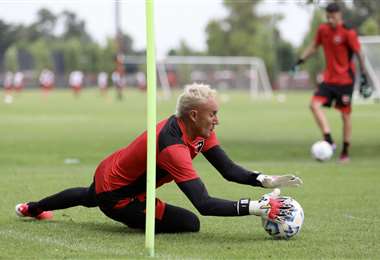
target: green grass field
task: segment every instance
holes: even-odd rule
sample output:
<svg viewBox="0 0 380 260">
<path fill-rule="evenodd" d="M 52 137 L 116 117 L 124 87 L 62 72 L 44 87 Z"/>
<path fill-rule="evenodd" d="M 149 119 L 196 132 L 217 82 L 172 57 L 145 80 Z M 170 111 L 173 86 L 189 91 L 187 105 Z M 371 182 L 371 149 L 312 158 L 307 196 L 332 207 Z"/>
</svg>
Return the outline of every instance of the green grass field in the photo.
<svg viewBox="0 0 380 260">
<path fill-rule="evenodd" d="M 201 216 L 201 231 L 196 234 L 161 234 L 156 236 L 156 257 L 167 259 L 234 259 L 238 258 L 277 259 L 331 259 L 335 258 L 378 259 L 380 254 L 380 207 L 377 200 L 380 196 L 380 105 L 355 105 L 353 109 L 353 141 L 351 153 L 352 161 L 346 165 L 338 164 L 336 156 L 327 163 L 319 163 L 311 159 L 309 152 L 311 144 L 321 138 L 308 109 L 308 103 L 311 93 L 288 93 L 286 102 L 280 103 L 274 99 L 250 101 L 247 93 L 235 92 L 230 94 L 230 100 L 222 104 L 219 112 L 220 122 L 217 132 L 223 147 L 234 160 L 246 167 L 263 171 L 269 174 L 284 173 L 295 173 L 303 178 L 304 186 L 297 189 L 283 189 L 282 193 L 296 198 L 304 208 L 305 220 L 301 233 L 289 241 L 272 240 L 262 228 L 260 219 L 252 216 L 229 218 Z M 40 92 L 23 92 L 10 106 L 0 102 L 0 173 L 1 177 L 0 194 L 0 258 L 27 259 L 118 258 L 146 258 L 144 234 L 128 228 L 105 217 L 98 209 L 74 208 L 55 212 L 54 220 L 43 222 L 17 218 L 13 209 L 17 203 L 41 198 L 69 187 L 90 185 L 94 170 L 101 159 L 118 148 L 126 145 L 146 127 L 145 93 L 128 90 L 124 102 L 117 102 L 111 92 L 108 99 L 101 98 L 96 91 L 84 91 L 80 99 L 74 99 L 70 92 L 55 91 L 47 100 L 43 99 Z M 266 190 L 230 183 L 224 180 L 200 155 L 194 162 L 211 195 L 236 200 L 242 197 L 259 198 Z M 158 189 L 158 197 L 170 203 L 196 211 L 174 183 Z M 338 113 L 330 109 L 327 114 L 333 129 L 333 135 L 341 148 L 341 121 Z M 158 104 L 158 118 L 162 119 L 174 112 L 175 103 L 175 98 Z M 64 164 L 66 158 L 77 158 L 81 162 L 76 164 Z"/>
</svg>

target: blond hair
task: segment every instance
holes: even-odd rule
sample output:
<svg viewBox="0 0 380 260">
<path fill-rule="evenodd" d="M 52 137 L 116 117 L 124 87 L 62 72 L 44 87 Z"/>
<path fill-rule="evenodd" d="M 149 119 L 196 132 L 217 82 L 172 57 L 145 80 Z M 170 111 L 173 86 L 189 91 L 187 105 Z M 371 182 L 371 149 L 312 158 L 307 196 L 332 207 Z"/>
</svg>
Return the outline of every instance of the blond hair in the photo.
<svg viewBox="0 0 380 260">
<path fill-rule="evenodd" d="M 177 100 L 176 111 L 176 116 L 182 118 L 191 110 L 203 103 L 207 103 L 209 98 L 211 97 L 215 97 L 216 95 L 216 90 L 210 88 L 210 86 L 209 85 L 194 83 L 190 85 L 186 85 L 183 93 L 179 96 Z"/>
</svg>

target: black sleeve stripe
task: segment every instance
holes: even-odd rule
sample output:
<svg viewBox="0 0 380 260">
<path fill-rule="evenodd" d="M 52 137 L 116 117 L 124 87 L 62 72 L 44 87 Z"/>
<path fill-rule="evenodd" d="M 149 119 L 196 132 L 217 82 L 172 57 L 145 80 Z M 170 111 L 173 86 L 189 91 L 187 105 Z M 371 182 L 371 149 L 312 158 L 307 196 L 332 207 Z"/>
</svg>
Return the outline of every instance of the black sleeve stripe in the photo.
<svg viewBox="0 0 380 260">
<path fill-rule="evenodd" d="M 168 120 L 165 125 L 162 129 L 158 137 L 158 143 L 159 153 L 167 147 L 176 144 L 183 144 L 182 137 L 182 133 L 179 126 L 177 121 L 175 115 L 172 115 Z"/>
<path fill-rule="evenodd" d="M 197 210 L 203 215 L 212 216 L 238 216 L 237 203 L 236 201 L 233 201 L 216 198 L 210 197 L 205 186 L 199 177 L 193 180 L 182 182 L 177 184 L 181 190 L 182 190 L 192 203 Z"/>
<path fill-rule="evenodd" d="M 257 176 L 261 173 L 250 172 L 252 171 L 247 170 L 233 162 L 227 155 L 221 147 L 217 145 L 203 153 L 206 158 L 218 171 L 226 180 L 242 184 L 245 184 L 255 186 L 262 186 L 261 182 L 257 181 Z"/>
</svg>

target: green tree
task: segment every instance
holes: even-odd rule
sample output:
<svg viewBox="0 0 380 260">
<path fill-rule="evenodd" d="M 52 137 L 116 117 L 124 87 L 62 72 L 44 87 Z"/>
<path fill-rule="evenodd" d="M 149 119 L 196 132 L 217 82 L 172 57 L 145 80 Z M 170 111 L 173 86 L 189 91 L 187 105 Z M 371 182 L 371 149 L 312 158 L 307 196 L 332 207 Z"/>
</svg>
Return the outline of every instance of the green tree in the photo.
<svg viewBox="0 0 380 260">
<path fill-rule="evenodd" d="M 184 39 L 181 39 L 180 42 L 179 47 L 175 49 L 171 49 L 168 51 L 168 55 L 188 56 L 193 56 L 198 55 L 196 56 L 204 55 L 204 53 L 197 51 L 193 49 L 188 45 Z"/>
<path fill-rule="evenodd" d="M 34 25 L 37 32 L 39 32 L 42 37 L 49 38 L 53 38 L 54 36 L 54 32 L 58 18 L 58 17 L 53 14 L 50 10 L 43 8 L 37 12 L 37 21 L 32 25 Z"/>
<path fill-rule="evenodd" d="M 64 25 L 64 30 L 62 36 L 63 39 L 67 39 L 74 38 L 78 39 L 81 41 L 87 42 L 91 41 L 91 36 L 87 33 L 86 28 L 85 22 L 77 17 L 77 15 L 73 12 L 66 10 L 61 13 L 60 18 L 61 19 L 63 19 Z"/>
<path fill-rule="evenodd" d="M 134 55 L 135 53 L 133 46 L 133 40 L 128 34 L 122 33 L 121 39 L 121 51 L 126 54 L 129 55 Z"/>
<path fill-rule="evenodd" d="M 4 69 L 3 68 L 4 60 L 4 56 L 7 51 L 8 48 L 17 40 L 15 30 L 16 32 L 15 27 L 10 24 L 5 23 L 4 21 L 0 20 L 0 70 Z"/>
<path fill-rule="evenodd" d="M 82 54 L 81 41 L 75 38 L 70 38 L 72 39 L 67 40 L 63 46 L 64 61 L 65 73 L 69 73 L 73 70 L 82 70 L 82 66 L 85 61 L 83 59 Z"/>
<path fill-rule="evenodd" d="M 28 49 L 31 54 L 33 58 L 34 64 L 34 68 L 38 74 L 42 69 L 48 68 L 52 68 L 52 56 L 51 49 L 49 45 L 46 41 L 45 39 L 41 38 L 36 41 L 28 45 L 27 49 Z"/>
<path fill-rule="evenodd" d="M 82 62 L 83 66 L 83 70 L 88 72 L 97 73 L 100 69 L 101 50 L 99 46 L 95 43 L 89 43 L 82 46 L 82 57 L 83 61 Z"/>
<path fill-rule="evenodd" d="M 18 70 L 18 59 L 17 54 L 18 56 L 17 48 L 14 46 L 10 47 L 9 47 L 5 53 L 5 69 L 8 70 L 12 71 L 14 72 Z"/>
<path fill-rule="evenodd" d="M 352 23 L 352 25 L 356 28 L 360 28 L 360 33 L 366 34 L 365 33 L 365 32 L 361 30 L 366 28 L 361 26 L 368 20 L 373 20 L 368 23 L 373 23 L 372 27 L 374 27 L 375 23 L 377 28 L 380 28 L 380 2 L 376 0 L 353 0 L 353 8 L 347 9 L 350 10 L 346 13 L 351 13 L 351 17 L 346 17 L 345 16 L 346 20 L 351 19 Z"/>
<path fill-rule="evenodd" d="M 100 58 L 98 67 L 100 71 L 104 71 L 110 73 L 115 69 L 114 58 L 114 57 L 117 52 L 116 44 L 115 43 L 114 39 L 110 38 L 108 38 L 105 47 L 100 50 Z"/>
<path fill-rule="evenodd" d="M 365 20 L 365 21 L 360 27 L 359 29 L 362 34 L 363 32 L 363 35 L 379 35 L 380 33 L 380 28 L 378 24 L 374 18 L 372 17 L 370 17 Z"/>
<path fill-rule="evenodd" d="M 279 70 L 282 71 L 289 71 L 292 67 L 295 61 L 295 52 L 293 46 L 289 43 L 285 41 L 280 41 L 277 45 L 276 52 L 277 50 L 276 56 L 279 58 L 277 59 Z"/>
<path fill-rule="evenodd" d="M 92 39 L 86 30 L 85 22 L 74 13 L 70 11 L 65 11 L 57 16 L 48 9 L 40 9 L 37 14 L 34 22 L 29 25 L 18 25 L 8 24 L 0 20 L 0 70 L 3 70 L 4 56 L 6 53 L 6 65 L 8 69 L 34 69 L 37 74 L 42 69 L 47 67 L 55 70 L 60 73 L 69 73 L 70 71 L 79 69 L 88 72 L 95 73 L 101 70 L 103 71 L 110 72 L 114 70 L 114 56 L 116 53 L 116 43 L 114 39 L 108 39 L 106 46 L 102 47 Z M 122 34 L 122 48 L 124 52 L 129 55 L 133 55 L 137 53 L 133 47 L 133 39 L 127 34 Z M 63 29 L 60 35 L 56 34 L 55 30 L 57 23 L 62 23 Z"/>
<path fill-rule="evenodd" d="M 277 15 L 269 16 L 261 16 L 257 14 L 257 8 L 261 1 L 232 1 L 224 0 L 224 5 L 229 12 L 225 18 L 218 20 L 215 19 L 209 22 L 206 28 L 207 42 L 207 55 L 235 56 L 256 56 L 263 59 L 268 69 L 270 77 L 274 80 L 279 70 L 287 66 L 277 62 L 283 57 L 277 55 L 289 55 L 283 58 L 287 59 L 292 55 L 291 46 L 282 40 L 276 27 L 278 22 L 283 18 Z"/>
</svg>

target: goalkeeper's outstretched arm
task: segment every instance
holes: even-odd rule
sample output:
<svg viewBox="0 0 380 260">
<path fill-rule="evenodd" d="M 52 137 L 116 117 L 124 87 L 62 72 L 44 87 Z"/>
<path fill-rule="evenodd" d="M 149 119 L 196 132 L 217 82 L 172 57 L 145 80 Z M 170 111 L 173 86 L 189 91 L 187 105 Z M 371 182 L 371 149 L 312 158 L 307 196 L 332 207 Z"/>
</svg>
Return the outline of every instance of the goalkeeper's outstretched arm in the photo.
<svg viewBox="0 0 380 260">
<path fill-rule="evenodd" d="M 199 178 L 188 181 L 178 183 L 179 188 L 183 191 L 195 207 L 202 215 L 211 216 L 235 216 L 254 215 L 263 217 L 278 222 L 283 221 L 283 217 L 290 213 L 288 211 L 292 210 L 290 206 L 285 204 L 283 198 L 279 197 L 280 190 L 276 188 L 273 192 L 266 194 L 259 199 L 261 200 L 253 200 L 245 198 L 238 201 L 233 201 L 210 197 L 206 188 L 200 178 Z"/>
<path fill-rule="evenodd" d="M 202 154 L 205 156 L 205 157 L 218 171 L 226 180 L 242 184 L 246 184 L 254 186 L 262 186 L 261 182 L 256 179 L 260 173 L 258 172 L 251 172 L 236 164 L 231 160 L 220 146 L 215 146 Z"/>
<path fill-rule="evenodd" d="M 290 187 L 297 187 L 302 185 L 302 180 L 298 177 L 291 175 L 270 176 L 257 171 L 249 171 L 238 165 L 231 160 L 220 146 L 216 146 L 203 153 L 206 158 L 218 171 L 226 180 L 238 183 L 267 188 L 273 188 L 289 186 Z"/>
</svg>

